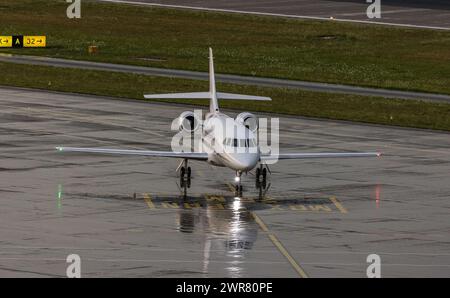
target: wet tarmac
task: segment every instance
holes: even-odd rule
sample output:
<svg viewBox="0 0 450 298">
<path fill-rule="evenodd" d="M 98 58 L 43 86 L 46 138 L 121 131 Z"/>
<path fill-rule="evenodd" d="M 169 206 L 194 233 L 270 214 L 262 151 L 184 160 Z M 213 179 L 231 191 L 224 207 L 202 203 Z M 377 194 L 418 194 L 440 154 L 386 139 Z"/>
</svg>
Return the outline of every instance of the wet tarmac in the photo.
<svg viewBox="0 0 450 298">
<path fill-rule="evenodd" d="M 340 20 L 352 22 L 365 22 L 399 26 L 428 28 L 433 29 L 439 28 L 443 30 L 450 30 L 450 3 L 446 0 L 381 0 L 381 18 L 376 18 L 370 19 L 367 15 L 367 10 L 370 4 L 375 1 L 353 0 L 287 0 L 283 1 L 267 0 L 252 0 L 248 1 L 232 0 L 217 0 L 213 1 L 201 0 L 98 0 L 108 2 L 133 3 L 144 5 L 159 5 L 167 7 L 183 7 L 193 9 L 197 9 L 234 12 L 257 14 L 264 14 L 295 17 L 309 19 L 329 19 Z"/>
<path fill-rule="evenodd" d="M 179 161 L 165 158 L 122 157 L 56 153 L 55 145 L 139 149 L 170 150 L 172 120 L 183 111 L 194 109 L 189 106 L 153 103 L 2 87 L 0 93 L 0 277 L 64 277 L 67 269 L 66 257 L 70 254 L 80 254 L 82 277 L 366 277 L 368 254 L 380 254 L 382 277 L 450 277 L 450 133 L 294 117 L 280 116 L 280 142 L 282 152 L 372 151 L 379 150 L 386 154 L 382 159 L 373 158 L 284 161 L 272 166 L 267 190 L 256 189 L 253 175 L 243 176 L 244 194 L 239 198 L 232 192 L 234 173 L 229 169 L 213 167 L 205 163 L 192 162 L 193 175 L 191 189 L 181 189 L 175 171 Z"/>
</svg>

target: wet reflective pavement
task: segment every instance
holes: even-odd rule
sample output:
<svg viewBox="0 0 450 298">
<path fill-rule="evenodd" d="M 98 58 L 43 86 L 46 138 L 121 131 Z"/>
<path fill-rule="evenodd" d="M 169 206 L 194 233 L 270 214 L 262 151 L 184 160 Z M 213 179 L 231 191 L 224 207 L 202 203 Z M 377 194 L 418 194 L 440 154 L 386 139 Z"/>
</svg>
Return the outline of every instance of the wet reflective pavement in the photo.
<svg viewBox="0 0 450 298">
<path fill-rule="evenodd" d="M 381 1 L 381 19 L 368 19 L 366 11 L 370 4 L 366 1 L 342 0 L 304 0 L 286 1 L 264 0 L 250 0 L 246 1 L 232 0 L 217 0 L 213 1 L 201 0 L 130 0 L 131 2 L 154 3 L 159 4 L 212 9 L 241 11 L 253 13 L 258 13 L 277 14 L 295 16 L 306 18 L 321 18 L 328 19 L 330 18 L 354 21 L 373 22 L 378 22 L 392 24 L 399 24 L 417 26 L 429 26 L 450 29 L 450 2 L 443 0 L 385 0 Z"/>
<path fill-rule="evenodd" d="M 179 105 L 155 104 L 70 94 L 2 88 L 0 92 L 0 277 L 24 276 L 31 277 L 65 276 L 68 254 L 79 254 L 82 261 L 82 276 L 89 277 L 349 277 L 366 277 L 366 257 L 373 253 L 380 254 L 382 262 L 382 277 L 413 276 L 449 277 L 450 269 L 450 177 L 450 137 L 448 133 L 292 117 L 280 117 L 280 144 L 283 152 L 312 151 L 380 150 L 386 155 L 380 159 L 309 160 L 280 162 L 272 167 L 267 191 L 256 190 L 253 175 L 243 176 L 244 194 L 237 198 L 232 190 L 234 174 L 231 170 L 212 167 L 205 163 L 190 162 L 193 172 L 191 189 L 180 189 L 175 171 L 179 161 L 157 158 L 100 156 L 77 154 L 58 154 L 53 148 L 58 145 L 168 150 L 171 138 L 170 123 L 181 112 L 192 108 Z"/>
</svg>

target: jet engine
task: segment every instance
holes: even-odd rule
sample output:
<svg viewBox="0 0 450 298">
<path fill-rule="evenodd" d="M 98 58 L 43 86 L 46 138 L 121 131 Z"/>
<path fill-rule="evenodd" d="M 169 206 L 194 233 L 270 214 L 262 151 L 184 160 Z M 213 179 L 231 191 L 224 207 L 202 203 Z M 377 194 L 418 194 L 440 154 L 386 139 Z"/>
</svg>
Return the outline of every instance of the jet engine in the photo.
<svg viewBox="0 0 450 298">
<path fill-rule="evenodd" d="M 197 130 L 200 126 L 200 122 L 199 120 L 193 112 L 189 111 L 186 111 L 181 114 L 180 115 L 177 120 L 178 124 L 179 130 L 184 130 L 188 132 L 193 132 Z"/>
<path fill-rule="evenodd" d="M 258 121 L 257 117 L 253 114 L 248 112 L 244 112 L 237 115 L 236 119 L 236 123 L 237 122 L 247 127 L 250 131 L 255 132 L 258 130 Z"/>
</svg>

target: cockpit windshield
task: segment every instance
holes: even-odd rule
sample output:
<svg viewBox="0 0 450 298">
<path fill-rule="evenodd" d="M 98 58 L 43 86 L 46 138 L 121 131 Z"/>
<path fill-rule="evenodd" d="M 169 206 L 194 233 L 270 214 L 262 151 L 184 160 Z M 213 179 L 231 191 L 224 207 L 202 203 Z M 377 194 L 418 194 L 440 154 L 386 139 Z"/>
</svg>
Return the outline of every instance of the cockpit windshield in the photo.
<svg viewBox="0 0 450 298">
<path fill-rule="evenodd" d="M 249 148 L 256 147 L 256 140 L 254 139 L 245 139 L 229 138 L 225 138 L 223 142 L 224 145 L 234 147 L 242 147 Z"/>
</svg>

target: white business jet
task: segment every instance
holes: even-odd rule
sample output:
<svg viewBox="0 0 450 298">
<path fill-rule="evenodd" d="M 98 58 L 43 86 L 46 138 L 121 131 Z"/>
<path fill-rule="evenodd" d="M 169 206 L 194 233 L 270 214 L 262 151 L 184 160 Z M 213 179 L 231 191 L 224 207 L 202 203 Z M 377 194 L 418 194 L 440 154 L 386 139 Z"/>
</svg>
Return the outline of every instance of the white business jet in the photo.
<svg viewBox="0 0 450 298">
<path fill-rule="evenodd" d="M 235 171 L 236 191 L 242 194 L 241 175 L 252 170 L 256 167 L 256 185 L 266 184 L 267 162 L 271 160 L 326 158 L 373 157 L 382 156 L 377 152 L 354 152 L 332 153 L 283 153 L 275 155 L 262 154 L 256 138 L 258 130 L 256 116 L 248 112 L 240 113 L 234 120 L 220 111 L 218 100 L 242 100 L 271 101 L 270 97 L 255 96 L 216 92 L 214 68 L 212 51 L 210 47 L 209 52 L 209 72 L 210 88 L 209 92 L 177 93 L 164 94 L 144 95 L 145 99 L 210 99 L 209 113 L 205 115 L 203 123 L 202 140 L 207 148 L 212 148 L 206 152 L 185 152 L 163 151 L 133 150 L 93 148 L 56 147 L 59 152 L 78 152 L 102 154 L 129 155 L 176 158 L 183 159 L 177 169 L 180 173 L 180 181 L 190 188 L 191 169 L 188 165 L 188 160 L 196 160 L 205 161 L 215 166 L 226 167 Z M 180 115 L 177 121 L 180 130 L 184 130 L 192 133 L 201 127 L 193 112 L 187 111 Z"/>
</svg>

